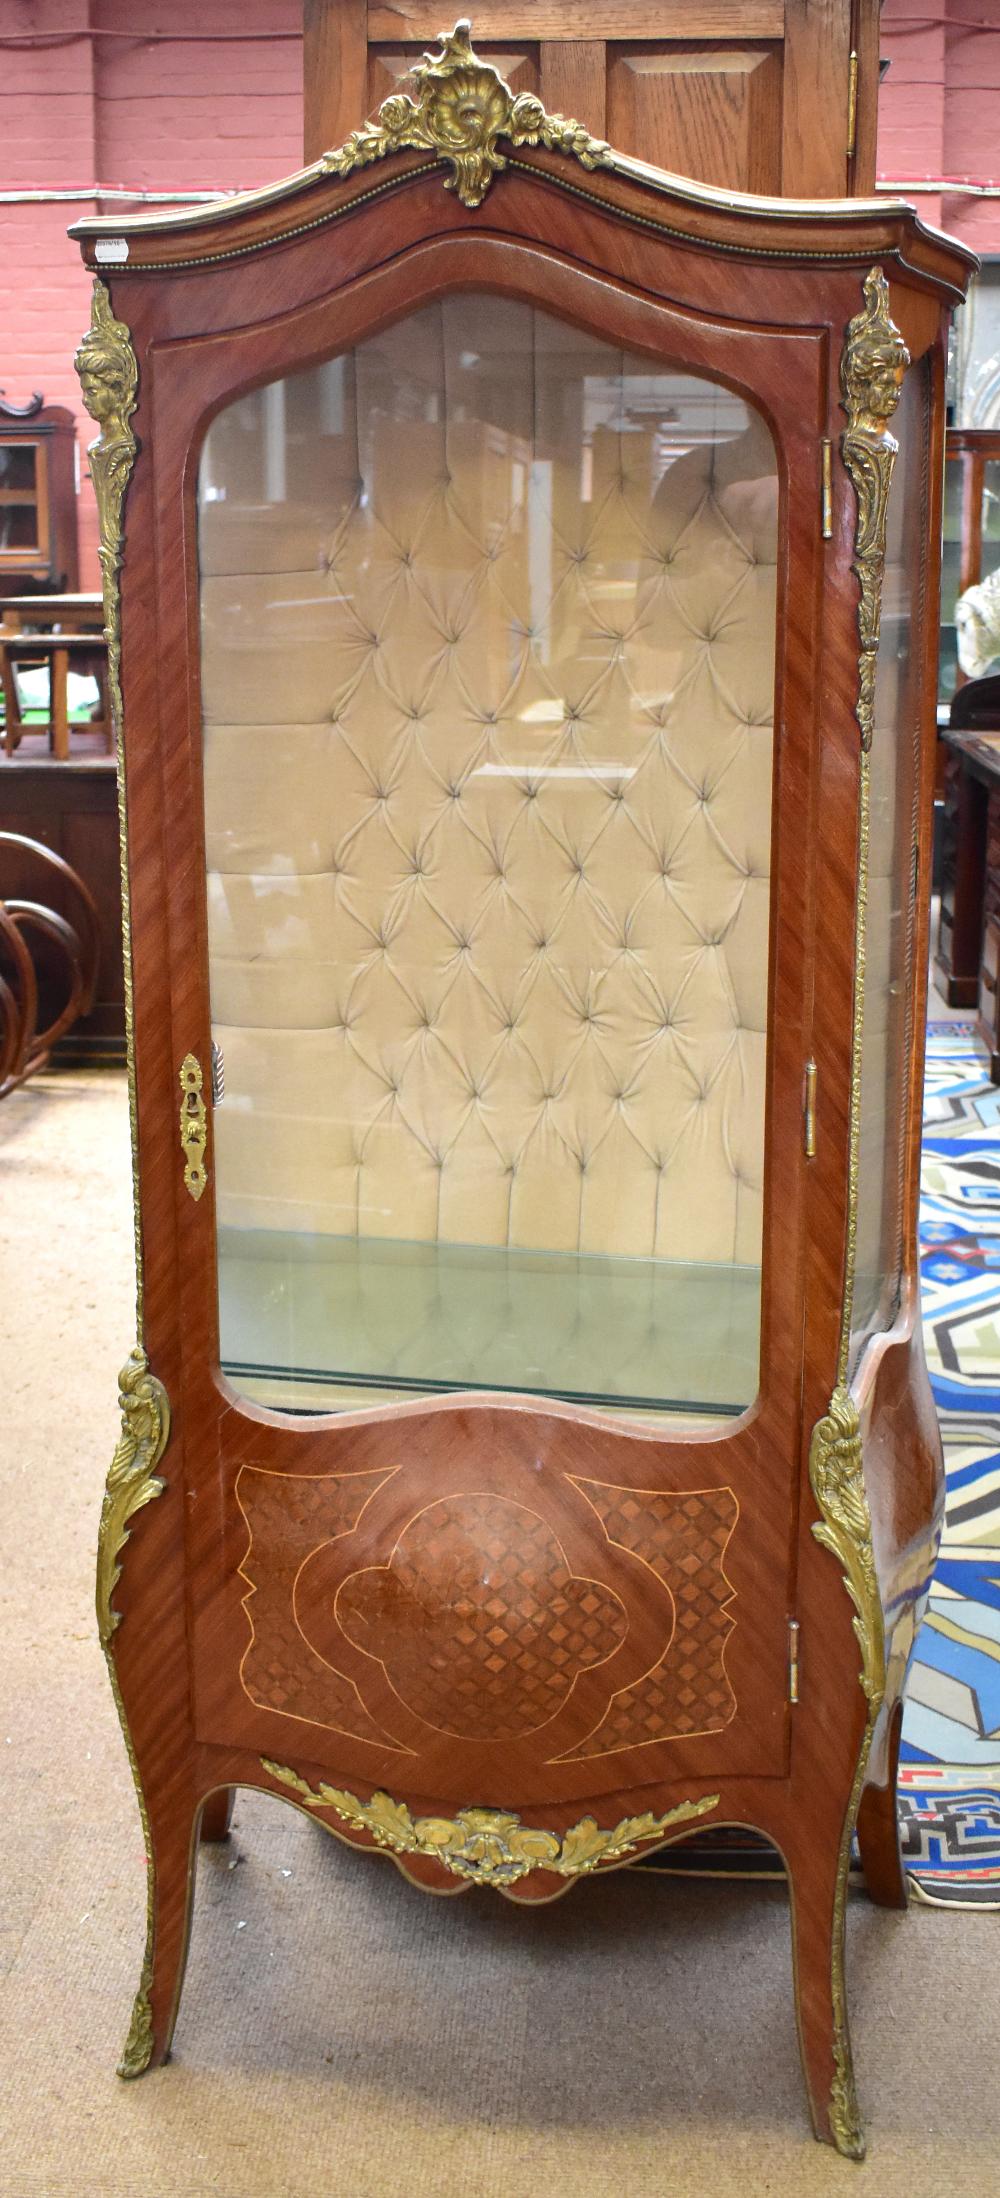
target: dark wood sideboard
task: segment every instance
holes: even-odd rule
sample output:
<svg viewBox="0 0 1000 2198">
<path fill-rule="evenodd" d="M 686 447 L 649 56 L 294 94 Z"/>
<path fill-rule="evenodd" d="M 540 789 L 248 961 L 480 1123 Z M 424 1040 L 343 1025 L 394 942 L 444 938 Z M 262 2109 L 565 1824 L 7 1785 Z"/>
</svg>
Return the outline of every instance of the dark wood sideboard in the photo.
<svg viewBox="0 0 1000 2198">
<path fill-rule="evenodd" d="M 944 970 L 949 1004 L 976 1009 L 980 1033 L 990 1052 L 990 1071 L 993 1082 L 1000 1082 L 1000 727 L 994 731 L 946 733 L 945 870 L 939 932 L 938 967 Z"/>
<path fill-rule="evenodd" d="M 979 1010 L 983 1033 L 993 1055 L 996 1050 L 997 1007 L 996 994 L 997 930 L 1000 918 L 1000 682 L 996 676 L 965 683 L 953 700 L 950 724 L 939 743 L 941 795 L 943 799 L 940 904 L 935 957 L 938 983 L 951 1007 Z M 987 929 L 993 924 L 992 942 L 987 953 Z"/>
</svg>

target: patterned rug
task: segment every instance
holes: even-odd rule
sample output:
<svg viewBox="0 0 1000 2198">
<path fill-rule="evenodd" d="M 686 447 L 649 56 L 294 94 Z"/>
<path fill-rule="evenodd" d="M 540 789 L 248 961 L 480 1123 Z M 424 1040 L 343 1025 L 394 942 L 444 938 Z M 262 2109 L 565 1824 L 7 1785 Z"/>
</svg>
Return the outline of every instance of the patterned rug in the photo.
<svg viewBox="0 0 1000 2198">
<path fill-rule="evenodd" d="M 987 1058 L 970 1022 L 940 1022 L 928 1027 L 920 1231 L 925 1346 L 943 1437 L 947 1475 L 946 1523 L 931 1599 L 910 1671 L 904 1720 L 900 1803 L 904 1852 L 918 1897 L 1000 1906 L 1000 1090 L 989 1079 Z"/>
<path fill-rule="evenodd" d="M 902 1850 L 914 1897 L 930 1905 L 1000 1908 L 1000 1089 L 989 1080 L 987 1058 L 971 1023 L 952 1021 L 928 1026 L 920 1231 L 923 1306 L 927 1359 L 942 1430 L 947 1476 L 946 1522 L 933 1589 L 909 1674 L 898 1793 Z M 775 1851 L 758 1836 L 734 1829 L 698 1836 L 652 1859 L 647 1866 L 682 1873 L 782 1877 Z"/>
</svg>

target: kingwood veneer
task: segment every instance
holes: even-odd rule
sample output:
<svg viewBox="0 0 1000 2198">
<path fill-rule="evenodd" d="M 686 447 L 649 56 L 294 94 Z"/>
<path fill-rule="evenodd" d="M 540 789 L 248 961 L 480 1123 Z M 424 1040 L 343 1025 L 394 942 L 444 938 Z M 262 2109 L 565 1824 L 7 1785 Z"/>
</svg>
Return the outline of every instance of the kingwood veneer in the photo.
<svg viewBox="0 0 1000 2198">
<path fill-rule="evenodd" d="M 902 204 L 746 201 L 645 170 L 507 89 L 459 31 L 372 124 L 289 184 L 189 213 L 76 226 L 97 284 L 79 371 L 94 419 L 112 683 L 121 730 L 139 1339 L 122 1376 L 122 1426 L 101 1522 L 98 1616 L 147 1828 L 150 1930 L 122 2073 L 166 2058 L 180 1994 L 196 1836 L 220 1836 L 238 1783 L 277 1793 L 436 1892 L 484 1883 L 531 1902 L 681 1835 L 691 1820 L 758 1826 L 789 1870 L 803 2062 L 817 2136 L 861 2156 L 842 1972 L 848 1852 L 855 1819 L 872 1897 L 905 1902 L 893 1804 L 902 1686 L 940 1531 L 942 1466 L 917 1317 L 914 1232 L 927 908 L 944 322 L 971 262 Z"/>
</svg>

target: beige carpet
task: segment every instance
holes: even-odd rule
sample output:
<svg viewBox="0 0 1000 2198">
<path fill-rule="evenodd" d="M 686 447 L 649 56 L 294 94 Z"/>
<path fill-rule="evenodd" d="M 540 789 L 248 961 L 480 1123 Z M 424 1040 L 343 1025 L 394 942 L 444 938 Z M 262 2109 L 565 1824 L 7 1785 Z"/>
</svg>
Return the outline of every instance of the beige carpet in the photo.
<svg viewBox="0 0 1000 2198">
<path fill-rule="evenodd" d="M 250 1794 L 238 1800 L 234 1841 L 202 1858 L 187 1982 L 171 2066 L 130 2086 L 113 2076 L 136 1978 L 143 1925 L 144 1871 L 138 1816 L 94 1630 L 91 1574 L 101 1485 L 116 1433 L 116 1372 L 133 1339 L 127 1136 L 122 1079 L 95 1075 L 41 1081 L 0 1107 L 4 1429 L 0 1500 L 0 1766 L 4 1779 L 0 1881 L 0 2190 L 5 2198 L 342 2198 L 781 2198 L 866 2188 L 886 2198 L 948 2186 L 976 2198 L 1000 2194 L 1000 2051 L 995 1918 L 916 1909 L 902 1919 L 851 1901 L 850 1964 L 855 2040 L 871 2150 L 863 2178 L 809 2137 L 795 2044 L 785 1897 L 775 1887 L 702 1885 L 628 1872 L 531 1916 L 478 1893 L 447 1903 L 408 1888 L 387 1859 L 353 1856 L 290 1808 Z"/>
</svg>

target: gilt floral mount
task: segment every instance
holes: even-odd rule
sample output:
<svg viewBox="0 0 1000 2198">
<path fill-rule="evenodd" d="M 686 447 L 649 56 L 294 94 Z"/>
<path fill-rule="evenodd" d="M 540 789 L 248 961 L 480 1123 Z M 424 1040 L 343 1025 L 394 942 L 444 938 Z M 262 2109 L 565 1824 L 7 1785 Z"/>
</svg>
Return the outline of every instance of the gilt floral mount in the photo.
<svg viewBox="0 0 1000 2198">
<path fill-rule="evenodd" d="M 331 1810 L 352 1831 L 367 1834 L 376 1846 L 396 1856 L 436 1860 L 447 1873 L 468 1883 L 508 1891 L 537 1869 L 571 1881 L 589 1874 L 602 1865 L 613 1865 L 630 1859 L 640 1845 L 663 1838 L 674 1827 L 712 1812 L 719 1804 L 719 1793 L 683 1801 L 658 1817 L 649 1812 L 622 1821 L 612 1829 L 602 1829 L 587 1815 L 562 1835 L 523 1825 L 516 1813 L 480 1807 L 462 1808 L 455 1818 L 413 1817 L 408 1807 L 379 1790 L 365 1803 L 350 1793 L 321 1782 L 315 1790 L 295 1770 L 264 1758 L 261 1766 L 275 1780 L 301 1797 L 308 1807 Z"/>
<path fill-rule="evenodd" d="M 494 178 L 508 163 L 497 145 L 501 137 L 514 146 L 538 145 L 573 156 L 589 171 L 608 160 L 610 149 L 575 120 L 548 113 L 533 93 L 515 94 L 495 68 L 472 51 L 470 20 L 462 19 L 449 34 L 441 34 L 441 52 L 427 55 L 411 71 L 417 96 L 396 92 L 383 102 L 375 119 L 351 134 L 344 144 L 322 156 L 322 171 L 343 176 L 403 149 L 423 149 L 448 162 L 453 171 L 445 183 L 469 209 L 480 206 Z"/>
</svg>

